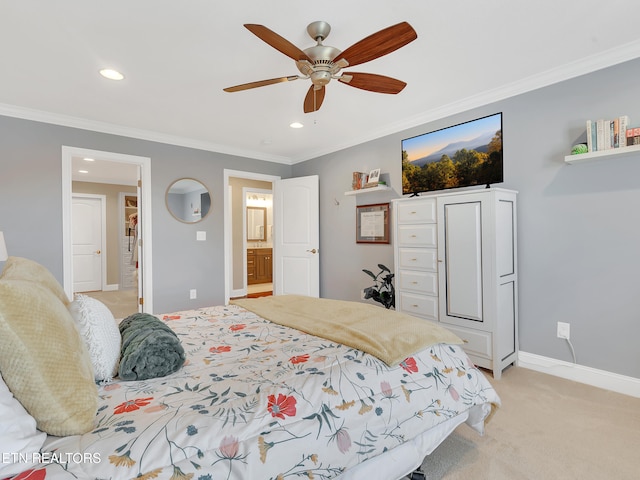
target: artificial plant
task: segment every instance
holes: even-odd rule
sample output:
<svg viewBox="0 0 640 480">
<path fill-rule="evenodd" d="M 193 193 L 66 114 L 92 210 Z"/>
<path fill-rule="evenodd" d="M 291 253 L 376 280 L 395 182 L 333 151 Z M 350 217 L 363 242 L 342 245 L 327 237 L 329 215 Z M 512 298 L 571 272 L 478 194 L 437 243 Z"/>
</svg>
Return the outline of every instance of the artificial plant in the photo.
<svg viewBox="0 0 640 480">
<path fill-rule="evenodd" d="M 386 309 L 395 308 L 395 289 L 393 283 L 394 274 L 383 264 L 378 264 L 380 272 L 376 274 L 364 268 L 362 271 L 371 277 L 375 284 L 364 289 L 364 299 L 371 299 L 382 304 Z"/>
</svg>

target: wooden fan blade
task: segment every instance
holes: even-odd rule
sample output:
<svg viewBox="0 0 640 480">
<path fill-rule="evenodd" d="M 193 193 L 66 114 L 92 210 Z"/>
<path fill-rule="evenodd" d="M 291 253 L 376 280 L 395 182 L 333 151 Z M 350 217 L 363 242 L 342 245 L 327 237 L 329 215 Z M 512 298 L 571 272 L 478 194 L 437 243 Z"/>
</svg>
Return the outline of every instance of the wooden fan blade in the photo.
<svg viewBox="0 0 640 480">
<path fill-rule="evenodd" d="M 282 77 L 271 79 L 253 82 L 225 88 L 223 90 L 227 92 L 235 92 L 274 84 L 279 83 L 293 81 L 298 79 L 298 76 L 289 76 L 287 77 Z"/>
<path fill-rule="evenodd" d="M 304 102 L 304 113 L 310 113 L 319 110 L 321 106 L 325 96 L 325 87 L 323 86 L 317 89 L 314 85 L 311 85 L 306 95 Z"/>
<path fill-rule="evenodd" d="M 364 63 L 388 54 L 404 46 L 417 38 L 417 34 L 413 28 L 406 22 L 401 23 L 388 27 L 363 39 L 345 50 L 333 60 L 335 63 L 341 59 L 345 60 L 352 66 Z"/>
<path fill-rule="evenodd" d="M 287 40 L 263 25 L 253 24 L 244 24 L 244 26 L 262 40 L 282 53 L 296 61 L 303 60 L 311 61 L 311 59 L 299 48 Z"/>
<path fill-rule="evenodd" d="M 338 80 L 341 82 L 356 88 L 379 93 L 392 94 L 396 94 L 403 90 L 406 85 L 406 82 L 393 78 L 381 75 L 365 73 L 348 72 L 344 72 Z"/>
</svg>

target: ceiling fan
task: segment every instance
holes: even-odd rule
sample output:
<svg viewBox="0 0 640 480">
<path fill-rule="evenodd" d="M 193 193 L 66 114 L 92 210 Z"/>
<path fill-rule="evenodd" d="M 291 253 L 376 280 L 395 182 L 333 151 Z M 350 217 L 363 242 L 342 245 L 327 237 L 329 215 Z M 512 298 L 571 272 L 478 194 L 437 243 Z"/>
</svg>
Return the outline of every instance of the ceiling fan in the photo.
<svg viewBox="0 0 640 480">
<path fill-rule="evenodd" d="M 266 43 L 294 60 L 301 74 L 258 81 L 225 88 L 223 90 L 227 92 L 235 92 L 300 79 L 310 79 L 312 83 L 304 99 L 304 112 L 308 113 L 320 110 L 325 94 L 325 86 L 333 79 L 353 87 L 378 93 L 397 94 L 406 86 L 405 82 L 386 76 L 368 73 L 342 72 L 343 68 L 358 65 L 375 59 L 390 53 L 404 46 L 417 38 L 415 30 L 405 21 L 379 31 L 361 40 L 343 51 L 331 46 L 325 46 L 322 42 L 328 37 L 331 27 L 326 21 L 316 21 L 308 25 L 307 32 L 318 45 L 302 50 L 265 26 L 256 24 L 244 24 L 246 28 Z"/>
</svg>

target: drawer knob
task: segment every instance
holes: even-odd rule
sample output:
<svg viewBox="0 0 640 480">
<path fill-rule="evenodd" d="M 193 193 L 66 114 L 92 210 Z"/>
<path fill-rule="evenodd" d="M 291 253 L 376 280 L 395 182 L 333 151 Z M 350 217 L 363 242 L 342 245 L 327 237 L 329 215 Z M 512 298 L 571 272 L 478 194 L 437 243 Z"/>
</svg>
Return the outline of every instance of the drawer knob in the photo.
<svg viewBox="0 0 640 480">
<path fill-rule="evenodd" d="M 418 308 L 418 305 L 416 304 L 410 305 L 414 308 Z"/>
<path fill-rule="evenodd" d="M 417 285 L 419 283 L 417 281 L 413 281 L 411 282 L 413 285 Z"/>
<path fill-rule="evenodd" d="M 469 341 L 465 339 L 461 339 L 463 340 L 463 343 L 468 344 L 469 342 Z"/>
</svg>

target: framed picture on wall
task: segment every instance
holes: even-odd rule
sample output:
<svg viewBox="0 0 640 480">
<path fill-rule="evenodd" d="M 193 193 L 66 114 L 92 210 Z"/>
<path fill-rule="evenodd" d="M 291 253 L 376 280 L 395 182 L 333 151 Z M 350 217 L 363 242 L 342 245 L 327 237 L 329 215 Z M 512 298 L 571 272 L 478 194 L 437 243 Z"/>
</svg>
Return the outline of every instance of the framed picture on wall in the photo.
<svg viewBox="0 0 640 480">
<path fill-rule="evenodd" d="M 376 168 L 378 169 L 371 170 L 368 176 L 367 184 L 364 186 L 368 187 L 377 186 L 379 182 L 380 178 L 380 168 Z"/>
<path fill-rule="evenodd" d="M 390 203 L 383 203 L 381 204 L 375 204 L 356 206 L 356 243 L 373 243 L 390 244 L 389 229 L 389 221 Z"/>
</svg>

